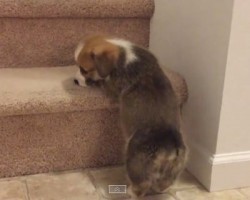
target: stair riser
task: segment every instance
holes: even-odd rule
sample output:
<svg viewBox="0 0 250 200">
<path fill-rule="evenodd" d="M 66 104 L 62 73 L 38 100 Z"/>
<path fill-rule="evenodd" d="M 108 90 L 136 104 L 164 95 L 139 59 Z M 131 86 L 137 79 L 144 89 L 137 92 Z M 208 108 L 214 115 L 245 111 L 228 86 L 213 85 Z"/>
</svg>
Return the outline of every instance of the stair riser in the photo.
<svg viewBox="0 0 250 200">
<path fill-rule="evenodd" d="M 34 115 L 27 115 L 3 117 L 0 118 L 0 139 L 1 143 L 0 150 L 0 177 L 6 177 L 46 172 L 82 168 L 97 167 L 122 163 L 122 154 L 124 142 L 120 129 L 118 121 L 118 111 L 114 109 L 110 110 L 101 110 L 67 113 L 57 113 Z"/>
<path fill-rule="evenodd" d="M 23 18 L 25 19 L 17 18 L 0 18 L 0 67 L 33 67 L 69 65 L 74 64 L 73 56 L 75 47 L 81 38 L 87 34 L 95 34 L 104 33 L 126 38 L 143 46 L 148 46 L 149 36 L 149 19 L 145 18 L 115 18 L 101 19 L 61 18 L 37 18 L 33 19 Z"/>
</svg>

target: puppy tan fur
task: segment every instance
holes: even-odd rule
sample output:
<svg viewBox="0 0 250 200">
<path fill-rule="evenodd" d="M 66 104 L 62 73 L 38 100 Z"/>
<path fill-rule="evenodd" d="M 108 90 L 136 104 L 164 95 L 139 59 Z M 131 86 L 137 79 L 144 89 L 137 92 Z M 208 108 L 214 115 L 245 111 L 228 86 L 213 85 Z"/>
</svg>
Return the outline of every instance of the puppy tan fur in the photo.
<svg viewBox="0 0 250 200">
<path fill-rule="evenodd" d="M 81 48 L 76 51 L 76 60 L 88 85 L 97 83 L 101 83 L 101 85 L 109 95 L 119 100 L 122 128 L 127 141 L 125 162 L 128 176 L 134 194 L 139 197 L 151 193 L 158 193 L 170 187 L 184 168 L 187 155 L 187 149 L 180 132 L 179 111 L 175 94 L 170 82 L 161 69 L 154 55 L 147 50 L 143 48 L 124 40 L 104 37 L 100 36 L 96 36 L 87 39 L 81 44 Z"/>
</svg>

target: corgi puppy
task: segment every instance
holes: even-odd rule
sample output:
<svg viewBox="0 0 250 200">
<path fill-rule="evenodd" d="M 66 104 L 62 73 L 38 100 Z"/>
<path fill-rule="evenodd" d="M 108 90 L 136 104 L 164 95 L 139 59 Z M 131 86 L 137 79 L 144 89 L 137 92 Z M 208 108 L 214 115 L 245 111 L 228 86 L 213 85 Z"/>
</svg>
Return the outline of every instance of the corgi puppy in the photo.
<svg viewBox="0 0 250 200">
<path fill-rule="evenodd" d="M 83 85 L 83 80 L 85 80 L 86 85 L 94 85 L 98 84 L 111 96 L 118 99 L 123 132 L 127 141 L 125 161 L 126 165 L 127 173 L 133 194 L 139 197 L 152 193 L 159 193 L 169 188 L 174 182 L 183 170 L 185 166 L 187 155 L 187 149 L 180 131 L 180 123 L 179 119 L 180 109 L 174 91 L 170 82 L 160 67 L 156 58 L 151 52 L 126 40 L 101 36 L 95 36 L 87 39 L 78 46 L 75 52 L 75 59 L 80 71 L 78 75 L 85 77 L 80 81 L 76 79 L 76 83 Z"/>
</svg>

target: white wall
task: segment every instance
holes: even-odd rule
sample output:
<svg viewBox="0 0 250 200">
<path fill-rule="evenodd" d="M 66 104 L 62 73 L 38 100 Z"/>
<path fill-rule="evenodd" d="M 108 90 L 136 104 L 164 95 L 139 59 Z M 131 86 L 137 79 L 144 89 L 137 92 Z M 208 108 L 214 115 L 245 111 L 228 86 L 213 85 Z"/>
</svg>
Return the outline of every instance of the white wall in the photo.
<svg viewBox="0 0 250 200">
<path fill-rule="evenodd" d="M 150 48 L 159 58 L 162 64 L 174 69 L 184 75 L 187 81 L 189 88 L 190 96 L 186 112 L 188 122 L 192 129 L 188 134 L 195 140 L 210 152 L 215 152 L 218 127 L 225 69 L 226 66 L 228 45 L 230 31 L 232 4 L 232 0 L 156 0 L 156 12 L 151 24 L 151 29 Z"/>
<path fill-rule="evenodd" d="M 224 90 L 219 131 L 217 150 L 215 151 L 218 153 L 225 153 L 250 151 L 250 1 L 245 0 L 236 0 L 234 5 L 231 35 L 228 56 Z"/>
<path fill-rule="evenodd" d="M 227 55 L 229 42 L 233 3 L 234 0 L 155 0 L 156 7 L 154 16 L 151 23 L 150 49 L 157 55 L 162 64 L 179 72 L 184 76 L 188 84 L 190 94 L 188 103 L 185 107 L 184 120 L 187 127 L 186 133 L 190 142 L 191 153 L 189 170 L 210 190 L 211 180 L 212 166 L 210 162 L 210 157 L 215 153 L 216 149 L 223 89 L 224 78 L 227 60 Z"/>
<path fill-rule="evenodd" d="M 186 133 L 191 151 L 190 161 L 188 168 L 210 191 L 217 190 L 248 186 L 250 185 L 250 64 L 250 1 L 243 0 L 155 0 L 156 6 L 155 15 L 151 23 L 151 29 L 150 48 L 158 57 L 162 64 L 179 72 L 184 76 L 188 84 L 190 94 L 189 101 L 185 107 L 184 118 L 186 129 Z"/>
<path fill-rule="evenodd" d="M 250 184 L 250 1 L 245 0 L 235 0 L 234 5 L 230 40 L 225 78 L 222 104 L 219 128 L 215 159 L 217 157 L 218 161 L 222 161 L 222 164 L 213 166 L 212 175 L 212 189 L 229 188 L 249 186 Z"/>
</svg>

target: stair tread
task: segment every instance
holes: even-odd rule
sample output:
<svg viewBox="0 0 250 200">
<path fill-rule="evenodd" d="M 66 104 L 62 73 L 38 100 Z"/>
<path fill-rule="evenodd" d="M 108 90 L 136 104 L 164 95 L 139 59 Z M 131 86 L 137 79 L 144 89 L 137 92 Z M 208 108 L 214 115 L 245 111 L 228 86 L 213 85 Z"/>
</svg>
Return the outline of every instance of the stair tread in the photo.
<svg viewBox="0 0 250 200">
<path fill-rule="evenodd" d="M 50 18 L 59 17 L 68 17 L 72 18 L 74 17 L 97 18 L 120 17 L 133 17 L 148 18 L 152 17 L 154 8 L 154 1 L 152 0 L 104 0 L 106 1 L 100 0 L 61 0 L 38 0 L 34 1 L 26 0 L 14 0 L 10 1 L 0 1 L 0 17 L 16 17 L 29 18 L 52 17 Z"/>
<path fill-rule="evenodd" d="M 110 102 L 98 88 L 80 87 L 74 84 L 73 79 L 78 67 L 72 66 L 67 66 L 65 67 L 30 68 L 6 68 L 0 69 L 0 116 L 19 115 L 58 112 L 68 112 L 98 109 L 102 109 L 115 107 L 115 105 Z"/>
</svg>

